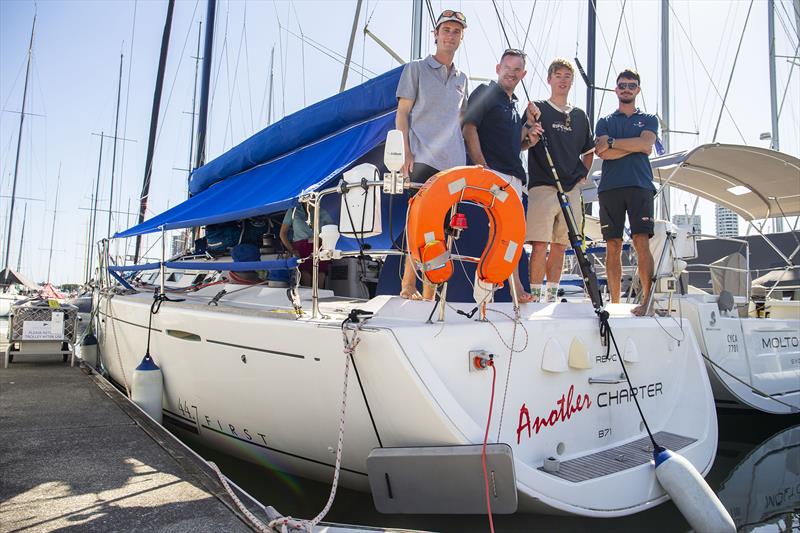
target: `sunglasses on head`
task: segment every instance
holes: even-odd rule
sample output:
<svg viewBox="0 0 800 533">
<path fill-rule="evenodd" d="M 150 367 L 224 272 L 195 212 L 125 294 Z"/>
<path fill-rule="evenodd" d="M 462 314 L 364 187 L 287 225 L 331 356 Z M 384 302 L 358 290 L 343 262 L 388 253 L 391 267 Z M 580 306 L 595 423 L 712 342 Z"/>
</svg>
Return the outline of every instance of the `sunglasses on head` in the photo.
<svg viewBox="0 0 800 533">
<path fill-rule="evenodd" d="M 627 89 L 630 90 L 634 90 L 638 88 L 638 83 L 634 82 L 621 82 L 617 83 L 617 88 L 621 90 Z"/>
<path fill-rule="evenodd" d="M 452 10 L 445 10 L 440 14 L 439 19 L 453 17 L 462 22 L 466 23 L 466 17 L 461 12 Z"/>
<path fill-rule="evenodd" d="M 526 55 L 522 50 L 514 48 L 509 48 L 504 51 L 502 55 L 505 56 L 509 55 L 522 57 L 526 57 Z"/>
</svg>

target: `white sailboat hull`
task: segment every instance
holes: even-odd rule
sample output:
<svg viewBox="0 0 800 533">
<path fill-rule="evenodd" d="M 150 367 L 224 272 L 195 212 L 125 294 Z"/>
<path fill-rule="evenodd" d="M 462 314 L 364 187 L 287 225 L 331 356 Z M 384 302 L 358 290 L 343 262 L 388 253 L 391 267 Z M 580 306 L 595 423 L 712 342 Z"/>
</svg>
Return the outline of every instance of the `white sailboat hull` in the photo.
<svg viewBox="0 0 800 533">
<path fill-rule="evenodd" d="M 470 350 L 485 350 L 495 355 L 496 388 L 489 442 L 504 442 L 512 447 L 520 511 L 565 513 L 588 516 L 622 516 L 642 511 L 666 500 L 650 460 L 627 468 L 624 450 L 610 470 L 597 458 L 593 474 L 579 469 L 580 481 L 566 479 L 540 469 L 546 457 L 557 457 L 565 471 L 569 462 L 640 440 L 647 436 L 616 357 L 607 360 L 598 332 L 598 322 L 589 304 L 533 304 L 522 307 L 528 346 L 509 357 L 514 323 L 499 313 L 488 313 L 494 324 L 472 321 L 449 310 L 446 323 L 425 323 L 432 304 L 379 296 L 356 307 L 375 312 L 362 331 L 354 359 L 363 392 L 353 369 L 349 376 L 341 483 L 352 488 L 369 491 L 366 458 L 380 443 L 385 447 L 446 446 L 482 443 L 490 404 L 491 370 L 470 371 Z M 196 434 L 210 446 L 261 465 L 328 482 L 333 478 L 345 362 L 340 324 L 353 304 L 345 300 L 323 303 L 322 312 L 331 318 L 294 320 L 283 289 L 255 288 L 224 298 L 218 307 L 206 305 L 220 285 L 187 296 L 185 302 L 165 302 L 154 317 L 150 352 L 164 374 L 164 418 Z M 717 443 L 716 414 L 704 364 L 688 323 L 684 342 L 673 341 L 681 335 L 677 324 L 667 324 L 663 332 L 651 320 L 631 317 L 627 307 L 613 311 L 611 324 L 652 433 L 666 432 L 686 440 L 679 451 L 704 475 L 712 465 Z M 104 364 L 117 383 L 128 383 L 145 350 L 150 293 L 100 298 L 99 342 Z M 569 349 L 582 343 L 588 349 L 587 368 L 570 367 Z M 525 343 L 525 332 L 518 325 L 514 344 L 519 350 Z M 492 304 L 493 308 L 512 314 L 510 304 Z M 590 378 L 613 382 L 590 384 Z"/>
<path fill-rule="evenodd" d="M 720 406 L 735 408 L 749 408 L 775 414 L 800 413 L 800 302 L 796 302 L 795 311 L 787 313 L 785 318 L 741 318 L 737 315 L 725 317 L 719 310 L 714 295 L 690 295 L 681 298 L 682 312 L 689 320 L 705 357 L 707 369 L 716 400 Z"/>
<path fill-rule="evenodd" d="M 9 315 L 11 311 L 13 305 L 19 300 L 23 299 L 23 297 L 17 294 L 13 293 L 0 293 L 0 317 L 5 317 Z"/>
</svg>

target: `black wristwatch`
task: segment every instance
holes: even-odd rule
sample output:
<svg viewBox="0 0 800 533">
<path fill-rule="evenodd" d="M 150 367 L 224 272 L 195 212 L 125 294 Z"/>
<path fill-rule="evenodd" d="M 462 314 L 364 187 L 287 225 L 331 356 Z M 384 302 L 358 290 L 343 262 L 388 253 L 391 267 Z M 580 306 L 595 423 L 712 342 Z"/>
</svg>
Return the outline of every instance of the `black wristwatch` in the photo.
<svg viewBox="0 0 800 533">
<path fill-rule="evenodd" d="M 609 149 L 613 148 L 613 143 L 614 145 L 615 139 L 612 137 L 608 137 L 607 140 L 607 144 Z"/>
</svg>

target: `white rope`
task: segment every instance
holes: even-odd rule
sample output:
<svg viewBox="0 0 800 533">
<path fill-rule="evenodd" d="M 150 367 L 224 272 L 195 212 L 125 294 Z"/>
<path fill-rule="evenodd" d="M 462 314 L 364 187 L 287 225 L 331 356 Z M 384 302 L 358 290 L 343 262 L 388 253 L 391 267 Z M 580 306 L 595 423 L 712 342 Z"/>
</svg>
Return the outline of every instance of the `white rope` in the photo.
<svg viewBox="0 0 800 533">
<path fill-rule="evenodd" d="M 207 461 L 207 463 L 217 475 L 219 479 L 226 491 L 238 508 L 258 531 L 268 533 L 272 532 L 274 530 L 269 526 L 267 526 L 251 513 L 235 494 L 228 483 L 226 478 L 219 469 L 215 463 L 211 461 Z"/>
<path fill-rule="evenodd" d="M 327 503 L 321 511 L 310 521 L 293 519 L 292 517 L 281 517 L 270 522 L 268 526 L 277 531 L 279 526 L 283 532 L 290 529 L 303 530 L 311 532 L 313 527 L 320 523 L 328 513 L 334 501 L 338 486 L 342 457 L 348 381 L 350 362 L 360 341 L 358 333 L 364 324 L 363 320 L 352 328 L 352 336 L 348 337 L 348 329 L 343 325 L 342 330 L 345 358 L 344 380 L 337 446 L 335 467 L 331 490 Z"/>
<path fill-rule="evenodd" d="M 503 399 L 501 405 L 501 410 L 499 418 L 496 442 L 500 442 L 500 438 L 508 390 L 509 386 L 514 349 L 509 347 L 509 359 L 507 367 L 507 371 L 504 389 Z M 514 325 L 512 331 L 512 337 L 511 346 L 514 347 L 516 336 L 517 326 L 521 325 L 520 316 L 520 308 L 517 303 L 514 307 L 515 316 L 514 319 Z M 527 330 L 525 330 L 526 336 L 526 340 L 525 347 L 527 347 Z"/>
</svg>

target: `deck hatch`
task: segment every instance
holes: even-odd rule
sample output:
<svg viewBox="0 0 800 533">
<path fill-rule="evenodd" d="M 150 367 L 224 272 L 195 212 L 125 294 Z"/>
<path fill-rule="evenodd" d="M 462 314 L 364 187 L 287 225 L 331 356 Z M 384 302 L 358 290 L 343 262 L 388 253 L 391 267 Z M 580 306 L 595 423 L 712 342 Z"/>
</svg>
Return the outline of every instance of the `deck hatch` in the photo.
<svg viewBox="0 0 800 533">
<path fill-rule="evenodd" d="M 619 472 L 645 464 L 652 460 L 652 445 L 648 436 L 635 441 L 609 449 L 561 462 L 557 472 L 546 472 L 549 474 L 574 483 L 586 481 Z M 697 439 L 662 431 L 654 435 L 656 441 L 660 445 L 673 451 L 677 451 L 697 441 Z M 544 467 L 539 467 L 538 470 L 545 472 Z"/>
</svg>

